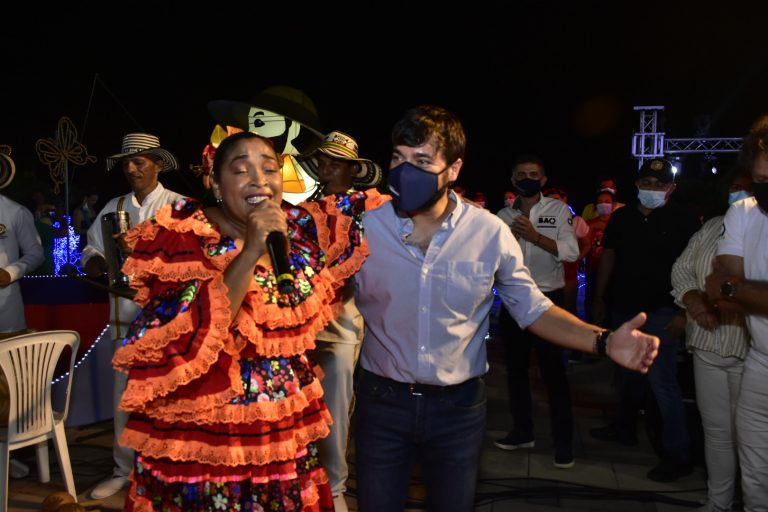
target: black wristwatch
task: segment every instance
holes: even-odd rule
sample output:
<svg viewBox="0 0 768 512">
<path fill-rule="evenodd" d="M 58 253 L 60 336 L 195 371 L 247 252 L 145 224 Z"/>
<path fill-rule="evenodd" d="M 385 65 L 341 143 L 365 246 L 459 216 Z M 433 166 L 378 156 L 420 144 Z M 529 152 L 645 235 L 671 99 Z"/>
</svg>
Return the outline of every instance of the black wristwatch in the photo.
<svg viewBox="0 0 768 512">
<path fill-rule="evenodd" d="M 720 293 L 725 298 L 732 299 L 735 297 L 737 290 L 737 284 L 731 281 L 727 280 L 721 284 Z"/>
</svg>

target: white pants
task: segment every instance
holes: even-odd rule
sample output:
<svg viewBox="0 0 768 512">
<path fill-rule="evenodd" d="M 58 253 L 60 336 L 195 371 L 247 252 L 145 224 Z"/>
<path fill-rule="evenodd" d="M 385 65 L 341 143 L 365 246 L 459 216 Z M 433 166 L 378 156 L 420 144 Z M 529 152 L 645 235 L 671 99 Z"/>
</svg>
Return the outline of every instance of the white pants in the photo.
<svg viewBox="0 0 768 512">
<path fill-rule="evenodd" d="M 114 371 L 113 396 L 113 407 L 114 411 L 113 424 L 114 431 L 113 456 L 115 463 L 115 467 L 113 471 L 113 476 L 128 476 L 133 467 L 134 454 L 134 450 L 124 447 L 119 444 L 119 440 L 127 423 L 129 417 L 129 413 L 120 409 L 119 406 L 122 396 L 127 384 L 128 377 L 126 373 Z M 114 341 L 115 351 L 120 346 L 122 339 Z"/>
<path fill-rule="evenodd" d="M 736 424 L 745 512 L 768 512 L 768 357 L 751 349 L 745 362 L 745 368 L 737 407 Z"/>
<path fill-rule="evenodd" d="M 701 417 L 704 436 L 704 451 L 708 475 L 708 494 L 709 510 L 718 511 L 731 511 L 737 480 L 738 459 L 734 419 L 744 366 L 743 360 L 735 357 L 724 358 L 712 352 L 694 349 L 693 358 L 697 404 Z"/>
<path fill-rule="evenodd" d="M 346 481 L 348 476 L 347 449 L 350 421 L 350 409 L 353 397 L 353 375 L 360 344 L 318 341 L 312 355 L 325 374 L 322 384 L 325 400 L 333 421 L 328 437 L 318 440 L 319 458 L 328 476 L 333 496 L 343 494 L 346 490 Z"/>
</svg>

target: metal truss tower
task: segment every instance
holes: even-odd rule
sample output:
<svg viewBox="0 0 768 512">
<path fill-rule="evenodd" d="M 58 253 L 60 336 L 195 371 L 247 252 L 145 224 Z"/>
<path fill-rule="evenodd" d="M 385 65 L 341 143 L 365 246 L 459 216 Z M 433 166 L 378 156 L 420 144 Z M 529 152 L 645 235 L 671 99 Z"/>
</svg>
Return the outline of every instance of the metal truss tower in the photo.
<svg viewBox="0 0 768 512">
<path fill-rule="evenodd" d="M 635 106 L 634 110 L 638 112 L 640 117 L 639 130 L 633 134 L 632 143 L 632 156 L 638 160 L 638 170 L 646 158 L 664 157 L 668 155 L 683 154 L 703 154 L 710 157 L 718 153 L 739 153 L 743 138 L 665 138 L 665 132 L 659 130 L 658 117 L 664 110 L 664 106 Z"/>
</svg>

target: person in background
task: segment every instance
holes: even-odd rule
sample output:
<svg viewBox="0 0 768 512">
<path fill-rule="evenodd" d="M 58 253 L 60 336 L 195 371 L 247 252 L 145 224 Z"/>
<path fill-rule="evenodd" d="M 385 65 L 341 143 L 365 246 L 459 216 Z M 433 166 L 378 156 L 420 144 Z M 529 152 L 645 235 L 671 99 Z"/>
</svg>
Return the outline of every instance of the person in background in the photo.
<svg viewBox="0 0 768 512">
<path fill-rule="evenodd" d="M 105 214 L 120 211 L 126 211 L 133 226 L 152 217 L 162 207 L 182 197 L 177 193 L 166 189 L 157 179 L 161 173 L 178 168 L 178 161 L 174 155 L 161 147 L 159 140 L 156 136 L 144 133 L 133 133 L 123 136 L 121 152 L 106 158 L 107 171 L 121 170 L 130 185 L 130 193 L 111 199 L 95 218 L 101 219 Z M 114 416 L 114 433 L 113 456 L 115 463 L 113 475 L 95 486 L 90 493 L 91 499 L 104 499 L 116 493 L 128 485 L 128 476 L 133 466 L 134 451 L 119 444 L 119 440 L 128 418 L 128 413 L 118 407 L 127 379 L 127 374 L 115 371 L 113 386 Z M 112 293 L 110 297 L 110 336 L 115 350 L 121 346 L 130 324 L 141 309 L 129 298 Z M 81 262 L 86 275 L 94 278 L 103 275 L 107 269 L 105 257 L 105 243 L 113 243 L 103 239 L 101 222 L 92 223 L 87 232 L 87 244 L 82 253 Z M 131 250 L 124 242 L 124 234 L 115 238 L 125 254 Z"/>
<path fill-rule="evenodd" d="M 357 303 L 367 326 L 356 380 L 355 433 L 356 479 L 360 511 L 400 512 L 404 509 L 413 464 L 420 461 L 428 510 L 466 512 L 474 510 L 475 488 L 486 423 L 486 398 L 483 377 L 488 370 L 486 343 L 494 287 L 517 324 L 550 341 L 576 350 L 605 353 L 624 366 L 644 373 L 653 362 L 659 339 L 637 331 L 646 317 L 641 313 L 611 334 L 597 326 L 587 324 L 555 305 L 540 292 L 523 261 L 523 254 L 509 227 L 496 215 L 467 203 L 449 188 L 463 167 L 466 138 L 460 119 L 440 106 L 422 105 L 408 110 L 392 129 L 392 147 L 388 180 L 393 203 L 369 212 L 362 219 L 370 254 L 355 277 Z M 526 230 L 525 237 L 535 241 L 538 236 Z"/>
<path fill-rule="evenodd" d="M 740 200 L 731 205 L 724 218 L 724 234 L 718 243 L 716 262 L 711 273 L 705 278 L 705 288 L 709 301 L 718 311 L 735 310 L 745 313 L 752 342 L 746 357 L 736 409 L 736 430 L 744 505 L 744 512 L 768 511 L 768 257 L 768 126 L 768 115 L 763 115 L 755 121 L 744 139 L 740 155 L 741 165 L 751 172 L 753 197 Z"/>
<path fill-rule="evenodd" d="M 486 198 L 484 193 L 480 191 L 474 193 L 472 200 L 477 206 L 482 208 L 486 208 Z"/>
<path fill-rule="evenodd" d="M 708 481 L 708 499 L 707 510 L 717 512 L 731 511 L 739 480 L 736 436 L 734 429 L 736 403 L 740 390 L 745 358 L 749 347 L 749 335 L 742 312 L 715 309 L 704 289 L 706 277 L 711 271 L 718 243 L 723 232 L 723 214 L 708 220 L 691 238 L 686 248 L 674 263 L 671 274 L 672 294 L 677 304 L 686 310 L 686 346 L 692 354 L 697 406 L 701 416 L 704 435 L 704 450 Z M 728 205 L 751 196 L 751 175 L 741 170 L 730 176 L 728 187 Z"/>
<path fill-rule="evenodd" d="M 509 190 L 505 191 L 503 200 L 504 204 L 503 207 L 512 207 L 517 196 L 516 192 Z"/>
<path fill-rule="evenodd" d="M 608 192 L 612 194 L 614 198 L 613 205 L 614 210 L 625 206 L 625 204 L 615 200 L 617 195 L 617 187 L 615 178 L 605 175 L 603 175 L 598 178 L 596 191 L 599 195 L 600 192 Z M 585 206 L 582 212 L 581 217 L 586 221 L 596 218 L 599 214 L 597 210 L 596 203 L 590 203 Z"/>
<path fill-rule="evenodd" d="M 555 304 L 575 313 L 566 308 L 565 291 L 564 262 L 574 262 L 578 256 L 578 245 L 575 237 L 572 212 L 567 204 L 558 197 L 552 198 L 541 192 L 548 179 L 543 163 L 536 155 L 524 155 L 515 159 L 511 179 L 519 194 L 513 206 L 501 210 L 497 215 L 508 226 L 520 245 L 523 255 L 523 261 L 540 291 Z M 495 446 L 505 450 L 533 447 L 535 443 L 530 382 L 530 366 L 531 352 L 535 350 L 542 379 L 546 387 L 550 406 L 550 420 L 555 454 L 553 464 L 560 469 L 572 468 L 575 463 L 572 443 L 574 422 L 563 348 L 539 337 L 535 333 L 521 328 L 506 310 L 501 310 L 500 326 L 506 352 L 509 404 L 514 426 L 505 437 L 494 441 Z"/>
<path fill-rule="evenodd" d="M 577 300 L 579 283 L 578 282 L 578 272 L 582 265 L 584 258 L 589 251 L 590 247 L 590 229 L 588 223 L 580 216 L 576 215 L 574 210 L 568 202 L 568 196 L 564 189 L 556 188 L 549 188 L 543 191 L 544 196 L 559 200 L 567 205 L 572 215 L 573 226 L 579 249 L 579 253 L 575 261 L 564 261 L 563 263 L 565 284 L 564 289 L 564 307 L 570 312 L 578 316 Z M 572 355 L 578 358 L 581 353 L 577 353 Z"/>
<path fill-rule="evenodd" d="M 0 193 L 0 341 L 28 332 L 21 289 L 19 281 L 23 276 L 31 272 L 45 260 L 40 238 L 34 226 L 34 218 L 29 209 Z M 0 152 L 0 190 L 10 185 L 15 175 L 15 163 L 9 155 Z M 8 384 L 4 374 L 0 370 L 0 425 L 7 425 L 10 405 Z M 14 458 L 10 460 L 9 475 L 14 478 L 25 478 L 29 473 L 29 467 Z"/>
<path fill-rule="evenodd" d="M 597 439 L 628 444 L 637 444 L 636 428 L 639 411 L 646 408 L 647 389 L 649 384 L 659 409 L 661 424 L 659 463 L 648 471 L 647 478 L 659 482 L 672 482 L 692 472 L 690 442 L 681 387 L 678 378 L 678 356 L 681 346 L 679 333 L 670 328 L 679 310 L 670 294 L 671 287 L 670 278 L 672 265 L 685 248 L 690 238 L 701 226 L 696 216 L 671 198 L 676 187 L 671 161 L 654 157 L 645 161 L 635 180 L 638 200 L 634 205 L 614 210 L 603 237 L 603 253 L 601 257 L 593 306 L 593 311 L 597 322 L 617 325 L 629 318 L 639 309 L 649 313 L 644 331 L 661 338 L 659 356 L 646 377 L 617 367 L 620 401 L 614 423 L 591 429 L 589 434 Z"/>
<path fill-rule="evenodd" d="M 74 228 L 75 234 L 85 237 L 90 226 L 95 222 L 97 213 L 95 207 L 100 196 L 96 190 L 89 190 L 84 194 L 82 202 L 75 209 L 72 214 L 72 224 Z"/>
<path fill-rule="evenodd" d="M 589 229 L 588 248 L 585 258 L 585 282 L 584 299 L 585 317 L 588 322 L 594 322 L 593 306 L 595 290 L 600 259 L 603 251 L 602 241 L 605 230 L 614 209 L 614 193 L 609 189 L 604 189 L 598 192 L 595 203 L 597 216 L 587 221 Z"/>
<path fill-rule="evenodd" d="M 360 230 L 359 216 L 384 200 L 360 190 L 337 201 L 337 195 L 295 206 L 283 201 L 282 159 L 271 140 L 249 131 L 225 137 L 216 150 L 210 179 L 216 206 L 205 207 L 192 199 L 182 199 L 160 209 L 153 218 L 130 231 L 126 239 L 135 247 L 124 266 L 142 309 L 114 357 L 114 366 L 130 375 L 120 406 L 131 414 L 120 441 L 138 452 L 126 504 L 128 510 L 231 511 L 322 511 L 334 508 L 328 479 L 318 459 L 317 439 L 328 435 L 331 418 L 323 399 L 323 390 L 307 350 L 315 346 L 315 336 L 332 319 L 348 279 L 364 261 L 368 248 Z M 272 256 L 284 252 L 290 268 L 275 269 Z M 293 287 L 277 287 L 277 274 L 292 277 Z M 268 243 L 268 234 L 285 233 L 285 244 Z"/>
<path fill-rule="evenodd" d="M 354 289 L 351 283 L 345 287 L 339 315 L 316 335 L 316 348 L 309 352 L 325 373 L 322 382 L 324 398 L 333 419 L 329 435 L 318 442 L 320 460 L 328 476 L 336 512 L 346 512 L 347 506 L 344 495 L 348 476 L 347 447 L 349 436 L 350 416 L 353 399 L 353 375 L 364 333 L 364 321 L 354 302 Z M 348 203 L 358 190 L 375 189 L 383 177 L 380 167 L 371 160 L 359 158 L 357 140 L 342 132 L 334 131 L 328 134 L 318 148 L 306 155 L 296 158 L 311 177 L 319 183 L 319 192 L 312 196 L 312 200 L 321 200 L 331 195 L 337 204 Z M 376 195 L 375 190 L 371 190 L 367 193 L 372 196 Z"/>
</svg>

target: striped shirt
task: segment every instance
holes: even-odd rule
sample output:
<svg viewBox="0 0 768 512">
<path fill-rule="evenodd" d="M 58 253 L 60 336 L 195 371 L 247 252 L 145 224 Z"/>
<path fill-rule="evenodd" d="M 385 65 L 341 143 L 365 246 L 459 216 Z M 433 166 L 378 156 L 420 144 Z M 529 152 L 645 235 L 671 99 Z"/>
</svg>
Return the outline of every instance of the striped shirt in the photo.
<svg viewBox="0 0 768 512">
<path fill-rule="evenodd" d="M 673 287 L 672 294 L 677 304 L 683 307 L 682 297 L 690 290 L 703 290 L 706 276 L 712 271 L 712 262 L 716 254 L 719 241 L 723 232 L 723 215 L 708 220 L 691 238 L 687 246 L 672 266 L 671 279 Z M 744 360 L 749 346 L 749 336 L 744 316 L 739 313 L 720 310 L 720 326 L 710 332 L 697 324 L 690 315 L 687 315 L 686 332 L 686 343 L 688 347 L 715 353 L 722 357 L 737 357 Z"/>
</svg>

